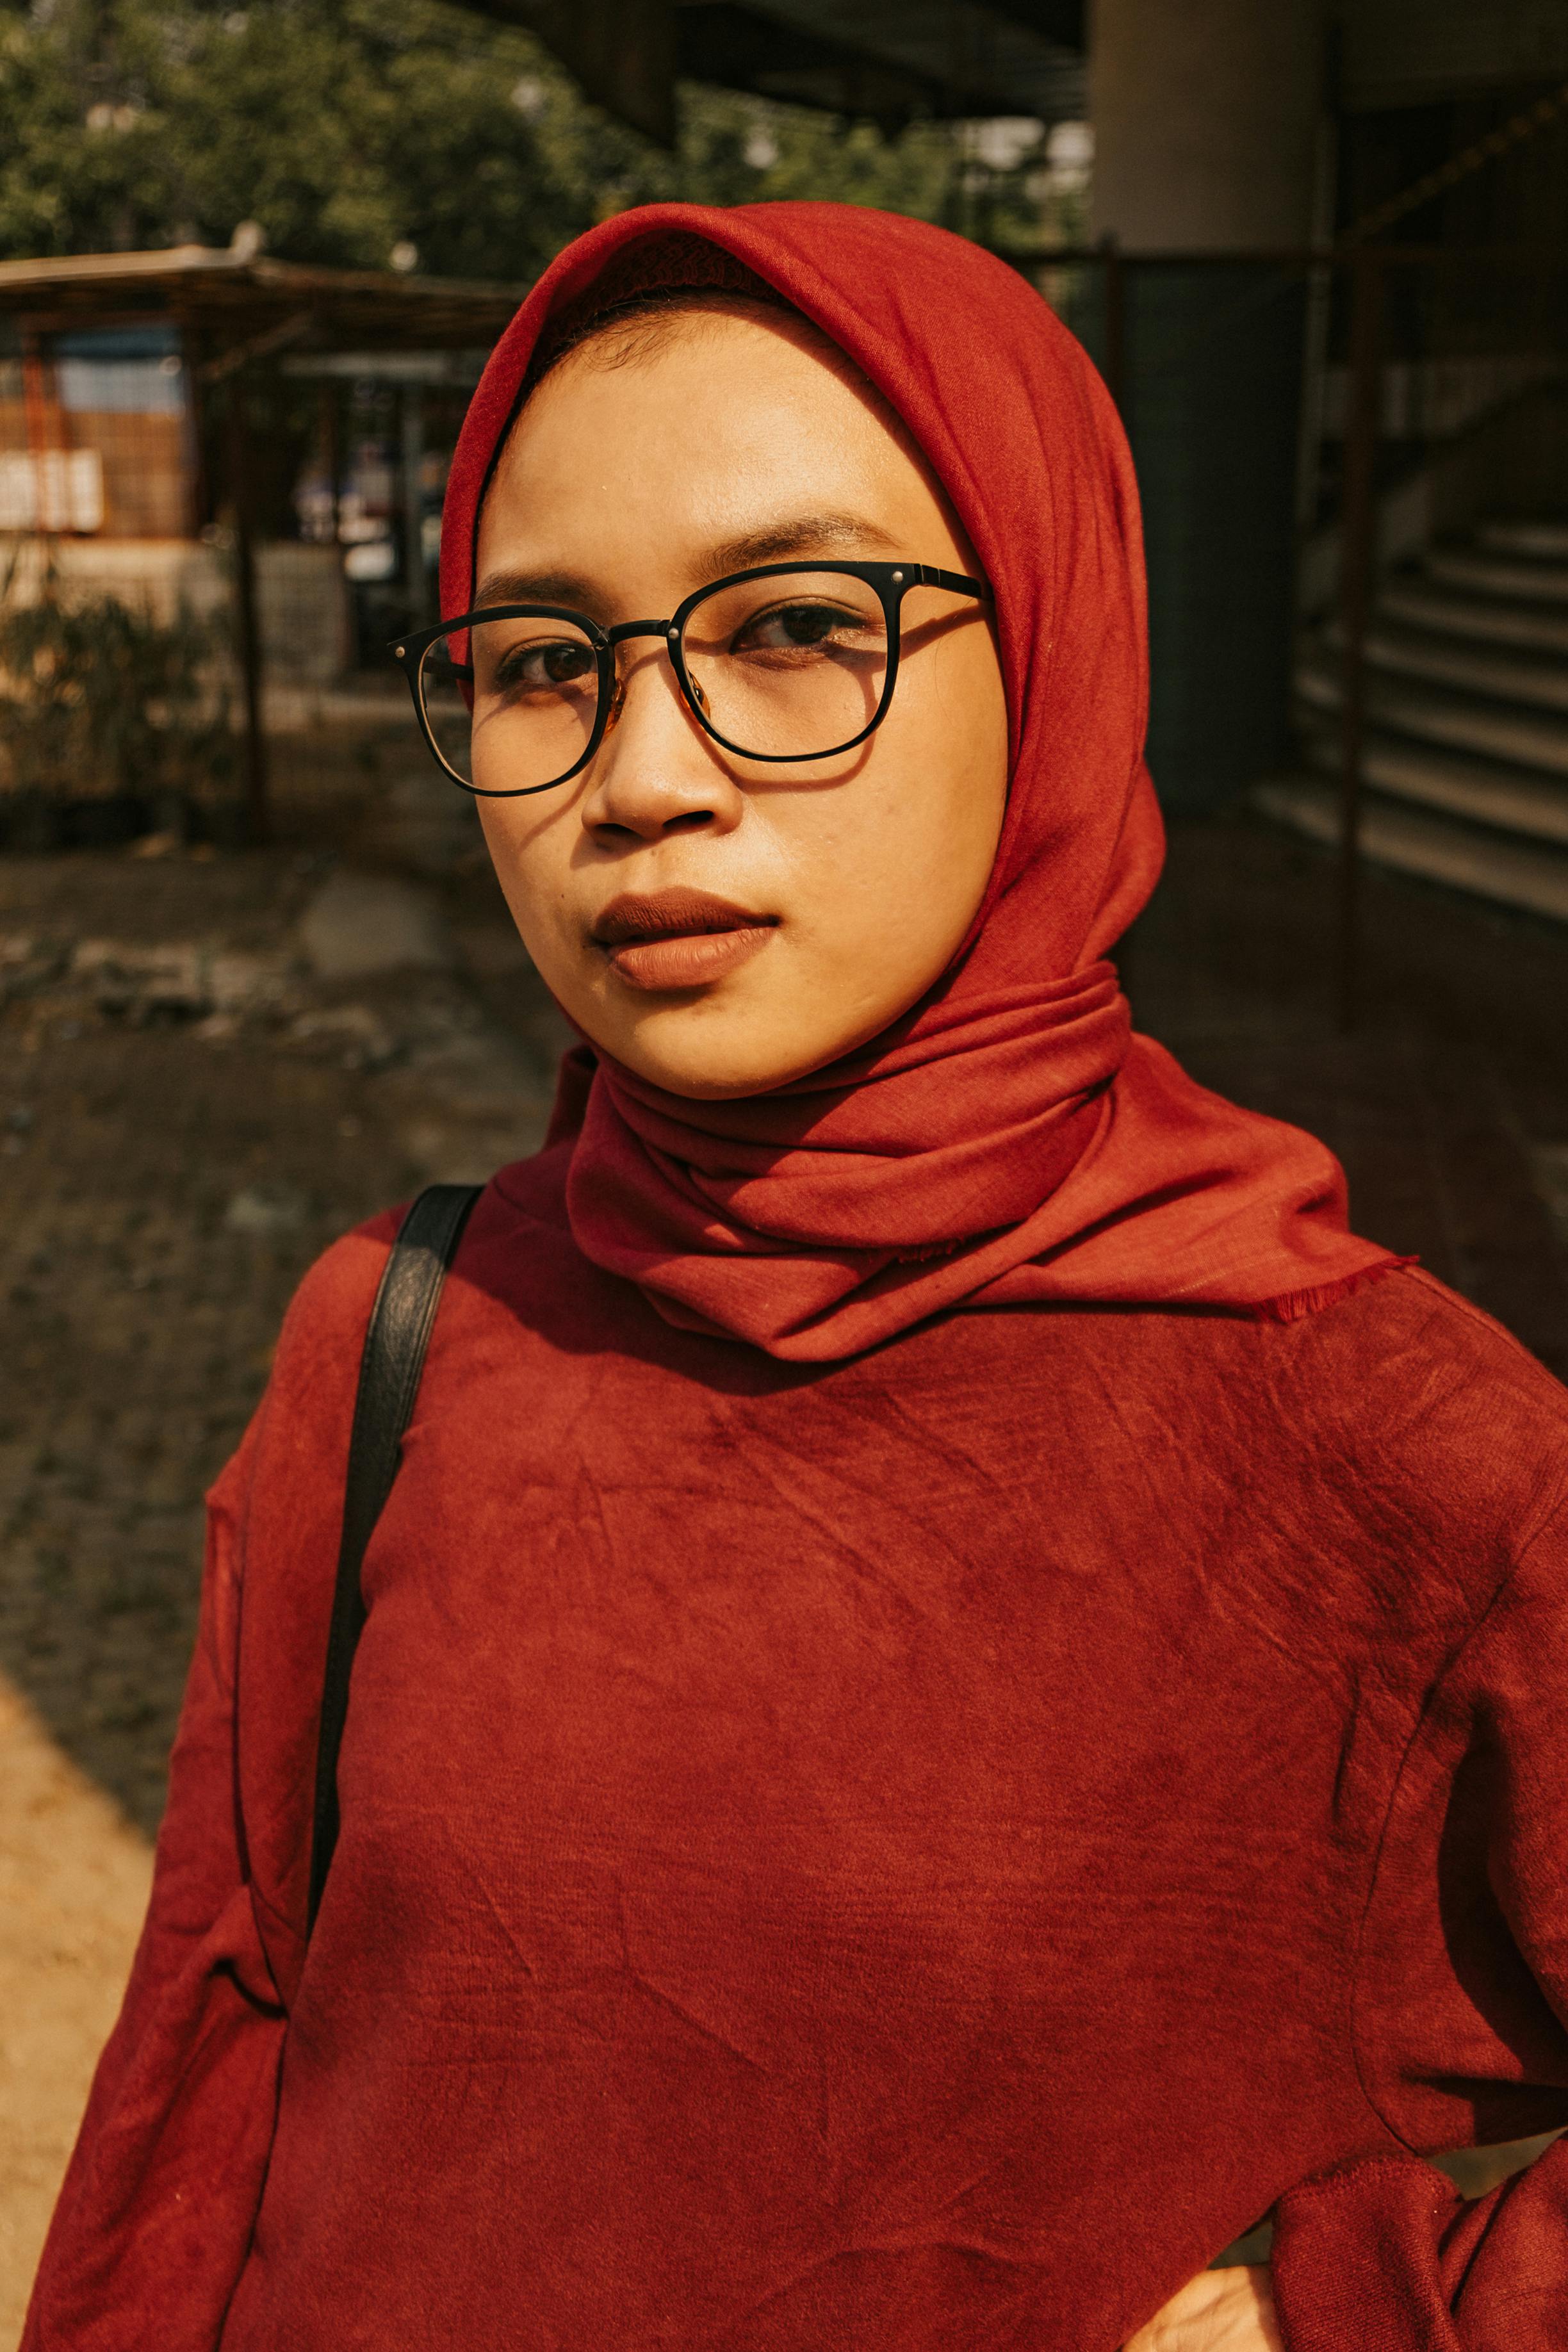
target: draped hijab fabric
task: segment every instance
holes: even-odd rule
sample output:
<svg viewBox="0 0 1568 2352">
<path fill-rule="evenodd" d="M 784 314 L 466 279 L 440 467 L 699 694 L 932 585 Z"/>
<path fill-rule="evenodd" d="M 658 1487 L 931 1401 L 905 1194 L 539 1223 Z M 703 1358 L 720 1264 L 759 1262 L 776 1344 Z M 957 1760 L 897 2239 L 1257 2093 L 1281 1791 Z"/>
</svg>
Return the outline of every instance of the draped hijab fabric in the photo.
<svg viewBox="0 0 1568 2352">
<path fill-rule="evenodd" d="M 1160 1045 L 1135 1034 L 1108 952 L 1146 900 L 1163 863 L 1163 829 L 1143 755 L 1149 677 L 1141 526 L 1131 460 L 1111 401 L 1079 343 L 1016 272 L 963 239 L 926 224 L 856 206 L 782 202 L 725 210 L 666 204 L 621 214 L 576 241 L 547 271 L 498 345 L 474 396 L 453 463 L 442 530 L 442 611 L 451 616 L 471 604 L 479 509 L 541 341 L 635 289 L 758 278 L 833 338 L 900 415 L 943 485 L 993 588 L 1010 725 L 1010 796 L 989 887 L 964 943 L 934 990 L 869 1045 L 776 1091 L 726 1102 L 691 1101 L 659 1088 L 603 1055 L 569 1056 L 552 1134 L 571 1146 L 565 1196 L 574 1239 L 588 1259 L 638 1284 L 666 1319 L 805 1362 L 844 1359 L 942 1310 L 1031 1302 L 1187 1306 L 1291 1317 L 1324 1305 L 1401 1261 L 1347 1232 L 1344 1178 L 1329 1150 L 1302 1132 L 1228 1104 L 1193 1083 Z"/>
</svg>

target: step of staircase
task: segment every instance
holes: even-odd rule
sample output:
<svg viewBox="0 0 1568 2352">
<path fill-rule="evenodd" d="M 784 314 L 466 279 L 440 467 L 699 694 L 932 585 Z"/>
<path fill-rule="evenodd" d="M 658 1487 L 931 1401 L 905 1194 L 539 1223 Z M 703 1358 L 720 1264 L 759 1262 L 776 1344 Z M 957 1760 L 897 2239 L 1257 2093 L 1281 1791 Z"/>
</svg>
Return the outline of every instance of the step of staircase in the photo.
<svg viewBox="0 0 1568 2352">
<path fill-rule="evenodd" d="M 1363 812 L 1359 838 L 1363 855 L 1372 861 L 1491 900 L 1568 923 L 1568 856 L 1468 831 L 1433 814 L 1369 799 Z M 1323 844 L 1337 845 L 1340 838 L 1340 802 L 1335 787 L 1310 776 L 1287 775 L 1254 786 L 1251 801 L 1262 813 Z"/>
<path fill-rule="evenodd" d="M 1362 842 L 1369 858 L 1489 899 L 1568 922 L 1568 524 L 1545 517 L 1489 522 L 1468 545 L 1431 549 L 1420 565 L 1384 583 L 1366 639 Z M 1342 633 L 1331 623 L 1302 646 L 1295 677 L 1304 766 L 1262 783 L 1252 796 L 1259 809 L 1322 842 L 1339 840 Z"/>
<path fill-rule="evenodd" d="M 1520 561 L 1481 550 L 1442 549 L 1430 551 L 1424 562 L 1428 577 L 1445 584 L 1479 591 L 1491 595 L 1556 604 L 1568 604 L 1568 562 L 1553 563 Z"/>
<path fill-rule="evenodd" d="M 1511 656 L 1486 646 L 1477 647 L 1406 626 L 1380 622 L 1369 629 L 1365 640 L 1366 658 L 1373 669 L 1398 677 L 1426 680 L 1445 688 L 1547 709 L 1568 711 L 1568 662 L 1548 656 Z M 1340 653 L 1343 635 L 1336 624 L 1323 631 L 1322 642 Z"/>
<path fill-rule="evenodd" d="M 1364 743 L 1362 772 L 1364 785 L 1381 793 L 1497 831 L 1517 835 L 1568 851 L 1568 788 L 1519 769 L 1439 751 L 1394 737 L 1373 734 Z M 1337 780 L 1341 765 L 1337 735 L 1314 732 L 1303 746 L 1310 767 Z"/>
<path fill-rule="evenodd" d="M 1568 777 L 1568 720 L 1488 699 L 1482 700 L 1423 683 L 1402 683 L 1373 675 L 1366 687 L 1366 714 L 1369 724 L 1422 740 Z M 1298 698 L 1311 712 L 1338 714 L 1342 692 L 1339 666 L 1330 648 L 1307 653 L 1297 667 Z"/>
<path fill-rule="evenodd" d="M 1500 552 L 1568 562 L 1568 521 L 1530 519 L 1518 520 L 1498 520 L 1482 526 L 1476 535 L 1479 545 Z"/>
<path fill-rule="evenodd" d="M 1548 605 L 1521 604 L 1447 590 L 1414 577 L 1395 580 L 1381 592 L 1376 605 L 1377 617 L 1443 635 L 1568 656 L 1568 606 L 1559 613 Z"/>
</svg>

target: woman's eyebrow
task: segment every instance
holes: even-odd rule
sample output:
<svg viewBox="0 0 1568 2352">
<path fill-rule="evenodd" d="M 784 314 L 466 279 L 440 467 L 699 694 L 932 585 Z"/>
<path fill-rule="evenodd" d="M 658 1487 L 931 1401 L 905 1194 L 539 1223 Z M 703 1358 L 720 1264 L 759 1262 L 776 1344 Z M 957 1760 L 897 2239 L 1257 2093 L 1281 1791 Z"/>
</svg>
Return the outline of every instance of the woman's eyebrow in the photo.
<svg viewBox="0 0 1568 2352">
<path fill-rule="evenodd" d="M 597 591 L 584 575 L 563 572 L 498 572 L 486 576 L 475 590 L 475 609 L 502 604 L 543 604 L 592 612 Z"/>
<path fill-rule="evenodd" d="M 714 576 L 804 554 L 859 553 L 875 550 L 894 553 L 908 551 L 878 524 L 847 512 L 823 512 L 787 519 L 710 547 L 706 558 Z"/>
<path fill-rule="evenodd" d="M 874 522 L 847 512 L 825 512 L 785 519 L 708 547 L 700 562 L 700 577 L 704 580 L 798 556 L 908 551 L 900 542 Z M 475 608 L 511 603 L 554 604 L 594 614 L 604 601 L 602 588 L 581 574 L 565 571 L 512 572 L 491 572 L 477 587 Z"/>
</svg>

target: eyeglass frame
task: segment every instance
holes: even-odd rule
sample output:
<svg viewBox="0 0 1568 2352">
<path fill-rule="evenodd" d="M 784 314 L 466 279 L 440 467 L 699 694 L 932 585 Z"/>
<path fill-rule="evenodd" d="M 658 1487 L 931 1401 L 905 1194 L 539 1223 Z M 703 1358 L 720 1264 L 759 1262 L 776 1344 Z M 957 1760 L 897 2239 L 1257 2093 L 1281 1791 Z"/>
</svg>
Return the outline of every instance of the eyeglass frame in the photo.
<svg viewBox="0 0 1568 2352">
<path fill-rule="evenodd" d="M 403 665 L 421 733 L 438 766 L 463 790 L 477 797 L 525 797 L 558 788 L 583 772 L 597 753 L 619 699 L 615 657 L 616 646 L 635 638 L 662 637 L 684 701 L 708 736 L 734 757 L 773 764 L 803 763 L 836 757 L 865 742 L 884 719 L 896 685 L 901 646 L 901 608 L 904 596 L 915 586 L 931 586 L 991 603 L 993 592 L 985 582 L 921 562 L 799 561 L 754 566 L 706 583 L 688 596 L 668 619 L 631 621 L 605 629 L 584 614 L 550 604 L 521 603 L 484 606 L 389 642 L 389 651 Z M 822 751 L 772 754 L 749 751 L 722 735 L 701 706 L 700 691 L 687 670 L 683 640 L 686 623 L 701 604 L 726 588 L 795 572 L 827 573 L 858 578 L 879 596 L 888 634 L 887 671 L 877 711 L 859 733 Z M 423 659 L 430 646 L 484 619 L 543 618 L 572 624 L 582 631 L 595 656 L 597 701 L 595 722 L 585 749 L 574 765 L 544 784 L 507 789 L 485 788 L 464 781 L 439 748 L 430 725 L 421 688 Z M 472 665 L 452 665 L 456 675 L 472 679 Z"/>
</svg>

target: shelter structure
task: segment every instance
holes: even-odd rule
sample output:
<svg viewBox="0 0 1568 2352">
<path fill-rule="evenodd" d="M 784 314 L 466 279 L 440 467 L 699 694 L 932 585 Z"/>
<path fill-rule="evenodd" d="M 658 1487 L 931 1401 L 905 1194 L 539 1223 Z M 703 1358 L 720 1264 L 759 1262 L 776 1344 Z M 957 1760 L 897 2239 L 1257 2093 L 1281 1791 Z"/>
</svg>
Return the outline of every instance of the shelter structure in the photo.
<svg viewBox="0 0 1568 2352">
<path fill-rule="evenodd" d="M 523 289 L 295 265 L 269 258 L 241 233 L 228 250 L 198 247 L 0 263 L 0 543 L 7 608 L 47 600 L 146 630 L 184 631 L 209 702 L 227 648 L 250 831 L 267 827 L 269 742 L 320 730 L 375 694 L 383 642 L 430 607 L 447 459 L 468 391 Z M 34 711 L 19 717 L 16 677 L 9 698 L 11 759 L 0 790 L 26 791 L 16 746 L 42 742 Z M 34 661 L 34 701 L 59 668 Z M 100 761 L 87 797 L 114 799 Z M 157 640 L 165 669 L 175 654 Z"/>
</svg>

